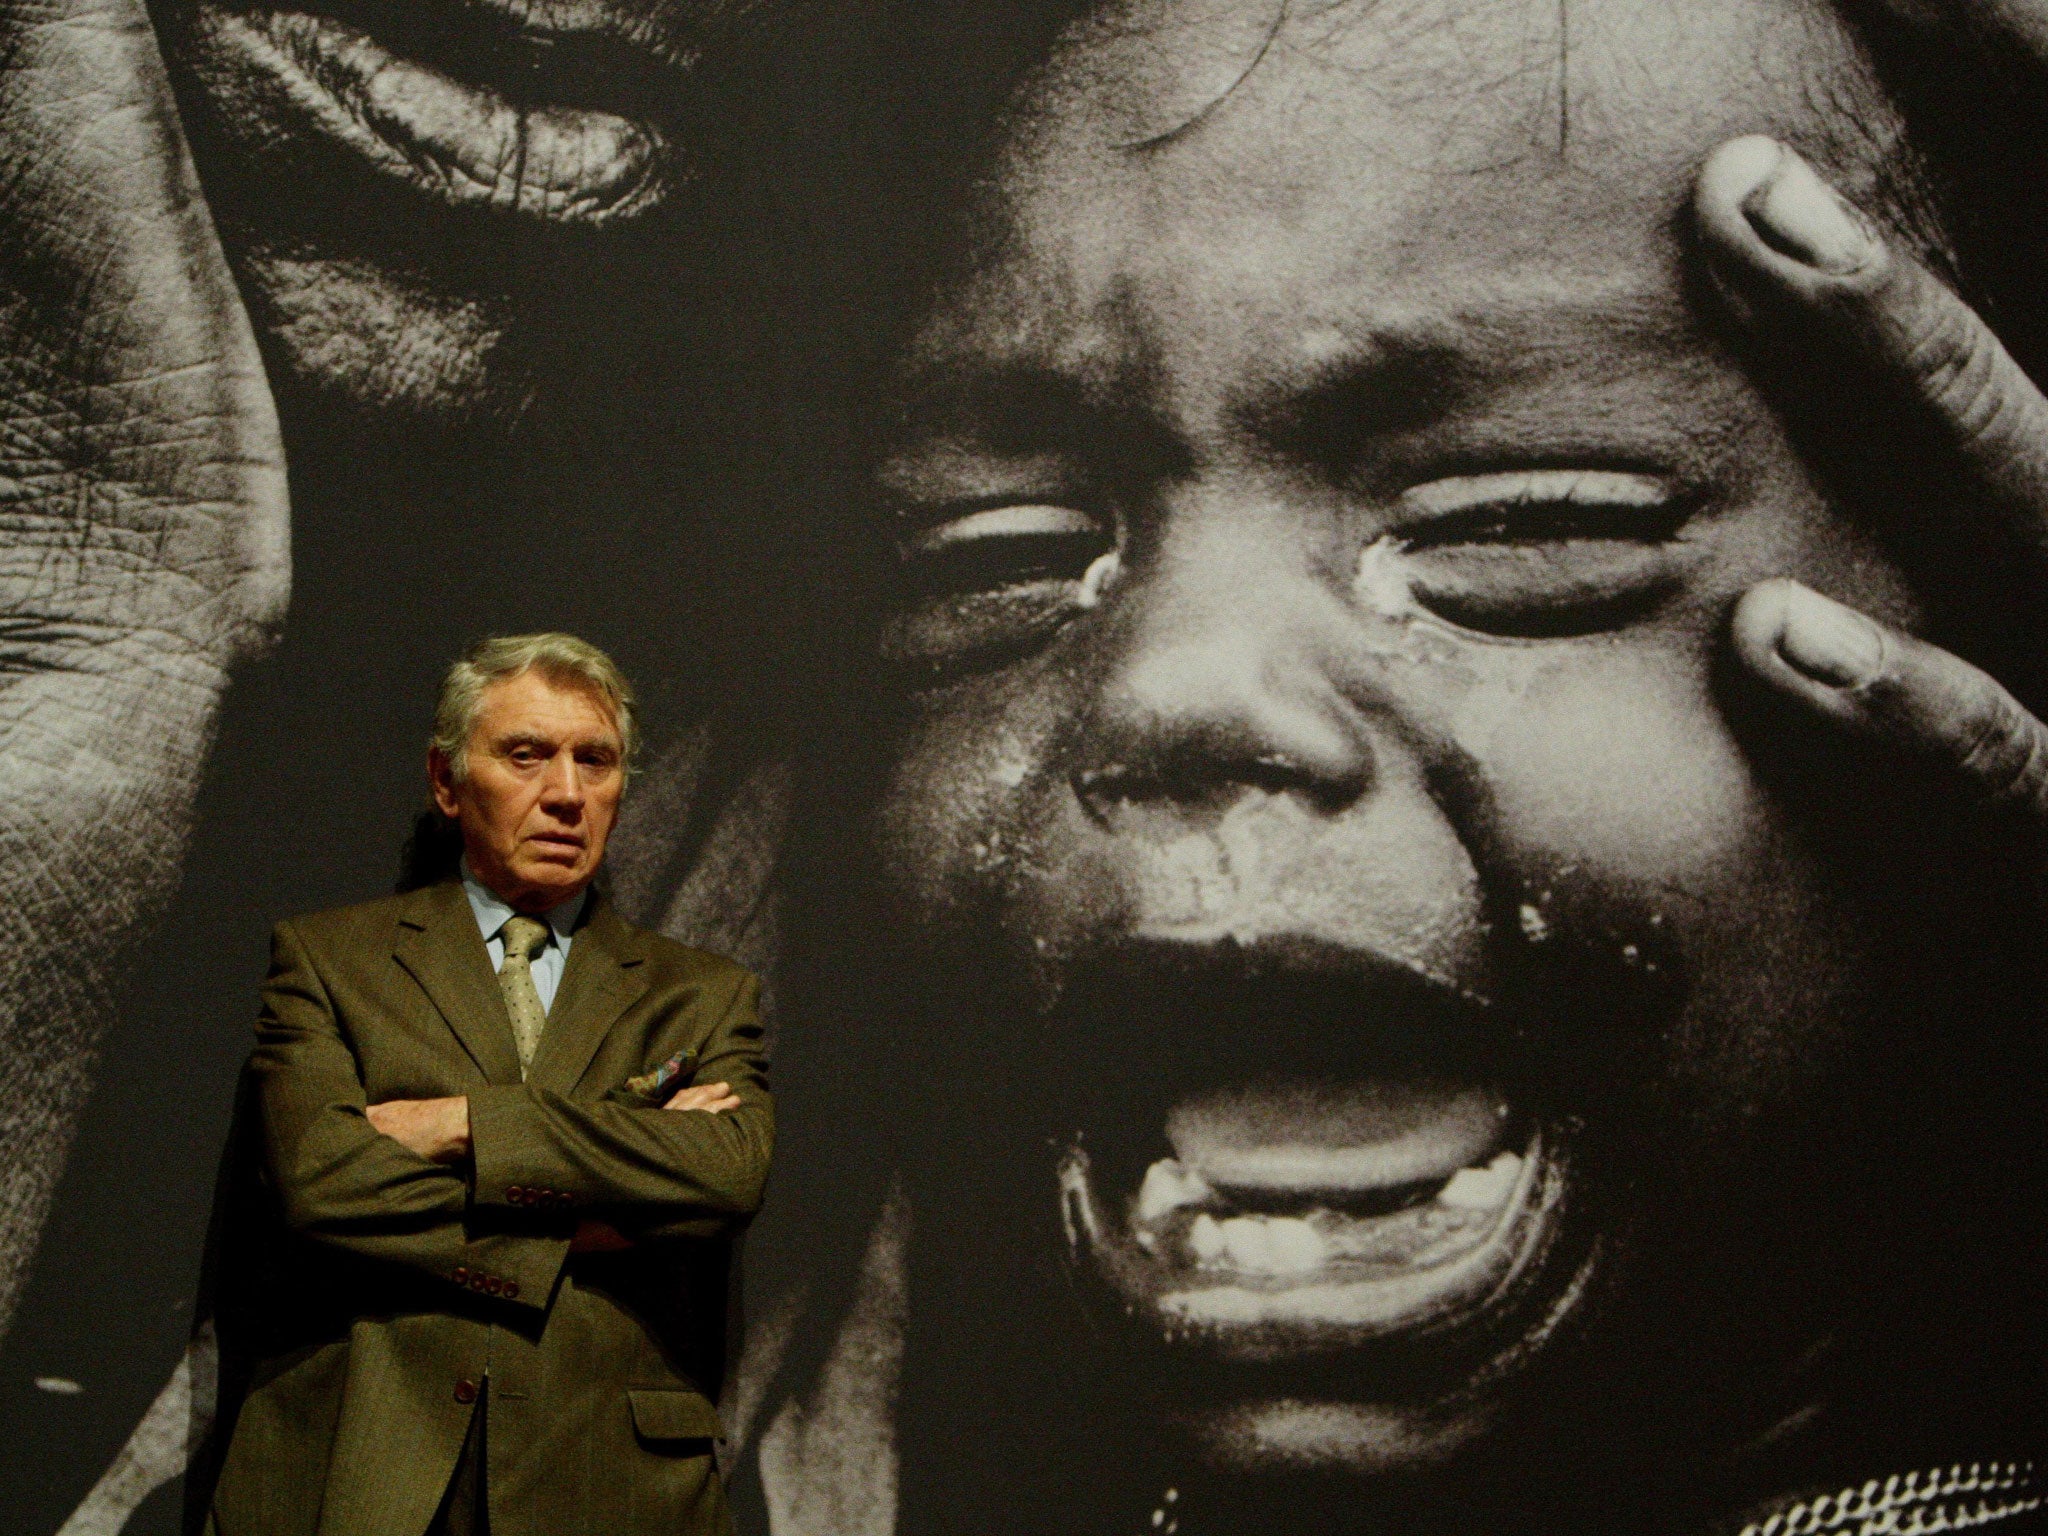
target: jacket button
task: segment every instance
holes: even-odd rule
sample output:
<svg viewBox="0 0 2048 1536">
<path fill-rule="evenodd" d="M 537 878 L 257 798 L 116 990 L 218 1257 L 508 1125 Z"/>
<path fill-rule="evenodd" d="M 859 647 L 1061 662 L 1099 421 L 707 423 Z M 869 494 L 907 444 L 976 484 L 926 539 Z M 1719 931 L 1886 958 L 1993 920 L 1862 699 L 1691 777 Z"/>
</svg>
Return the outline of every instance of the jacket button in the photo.
<svg viewBox="0 0 2048 1536">
<path fill-rule="evenodd" d="M 519 1293 L 519 1284 L 515 1281 L 508 1280 L 503 1283 L 502 1294 L 505 1300 L 515 1300 Z"/>
<path fill-rule="evenodd" d="M 452 1270 L 451 1277 L 455 1284 L 462 1285 L 467 1283 L 470 1273 L 466 1266 L 457 1266 Z"/>
<path fill-rule="evenodd" d="M 478 1387 L 475 1381 L 466 1378 L 458 1381 L 454 1389 L 454 1398 L 456 1402 L 467 1405 L 475 1402 L 478 1395 Z"/>
</svg>

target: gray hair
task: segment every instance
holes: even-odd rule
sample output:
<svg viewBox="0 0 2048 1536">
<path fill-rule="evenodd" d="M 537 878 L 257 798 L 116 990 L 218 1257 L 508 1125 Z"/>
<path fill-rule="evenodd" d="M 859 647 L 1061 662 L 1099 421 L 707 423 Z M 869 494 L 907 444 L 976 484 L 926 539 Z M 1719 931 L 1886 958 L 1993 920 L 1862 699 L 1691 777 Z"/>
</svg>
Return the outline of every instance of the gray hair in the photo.
<svg viewBox="0 0 2048 1536">
<path fill-rule="evenodd" d="M 435 713 L 430 746 L 445 757 L 457 782 L 467 777 L 467 748 L 486 690 L 494 684 L 534 669 L 558 685 L 583 689 L 597 698 L 613 716 L 621 740 L 621 771 L 629 776 L 637 743 L 633 690 L 610 656 L 576 636 L 556 631 L 522 635 L 487 637 L 476 642 L 450 667 L 443 681 Z"/>
</svg>

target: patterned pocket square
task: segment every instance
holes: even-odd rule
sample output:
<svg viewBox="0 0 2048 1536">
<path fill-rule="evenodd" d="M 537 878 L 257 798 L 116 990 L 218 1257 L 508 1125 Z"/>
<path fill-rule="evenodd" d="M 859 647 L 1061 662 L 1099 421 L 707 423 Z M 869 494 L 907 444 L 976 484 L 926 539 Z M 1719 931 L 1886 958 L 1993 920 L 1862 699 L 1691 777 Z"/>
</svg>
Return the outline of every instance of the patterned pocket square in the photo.
<svg viewBox="0 0 2048 1536">
<path fill-rule="evenodd" d="M 673 1089 L 681 1086 L 679 1080 L 688 1064 L 693 1061 L 696 1053 L 694 1049 L 685 1049 L 672 1056 L 652 1072 L 628 1078 L 624 1086 L 630 1091 L 649 1099 L 665 1099 Z"/>
</svg>

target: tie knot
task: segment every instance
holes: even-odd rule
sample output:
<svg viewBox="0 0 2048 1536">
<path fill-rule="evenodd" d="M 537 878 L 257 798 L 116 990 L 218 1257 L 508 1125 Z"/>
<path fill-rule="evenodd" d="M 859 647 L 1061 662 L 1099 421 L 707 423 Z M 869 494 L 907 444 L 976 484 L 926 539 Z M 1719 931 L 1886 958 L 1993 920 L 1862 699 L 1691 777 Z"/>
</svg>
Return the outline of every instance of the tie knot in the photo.
<svg viewBox="0 0 2048 1536">
<path fill-rule="evenodd" d="M 504 939 L 507 958 L 517 957 L 528 962 L 545 945 L 548 935 L 547 925 L 539 920 L 523 915 L 515 915 L 506 921 L 501 931 Z"/>
</svg>

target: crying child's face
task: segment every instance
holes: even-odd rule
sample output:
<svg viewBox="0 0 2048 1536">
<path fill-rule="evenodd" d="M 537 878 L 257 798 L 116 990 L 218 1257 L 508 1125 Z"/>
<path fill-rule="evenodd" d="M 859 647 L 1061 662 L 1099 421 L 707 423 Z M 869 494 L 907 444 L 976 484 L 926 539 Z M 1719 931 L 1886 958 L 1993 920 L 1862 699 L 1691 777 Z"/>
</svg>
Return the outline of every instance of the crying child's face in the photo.
<svg viewBox="0 0 2048 1536">
<path fill-rule="evenodd" d="M 1137 0 L 1074 31 L 1018 111 L 970 267 L 929 317 L 904 373 L 908 423 L 880 471 L 903 568 L 883 641 L 908 714 L 875 826 L 905 964 L 976 981 L 897 1038 L 999 1127 L 979 1154 L 940 1143 L 912 1176 L 937 1281 L 995 1320 L 1039 1306 L 1011 1260 L 974 1237 L 1006 1214 L 1075 1274 L 1103 1368 L 1174 1383 L 1164 1412 L 1222 1465 L 1373 1471 L 1439 1465 L 1481 1441 L 1578 1434 L 1573 1381 L 1668 1444 L 1710 1413 L 1742 1435 L 1806 1407 L 1802 1373 L 1823 1345 L 1845 1110 L 1872 1006 L 1870 902 L 1764 776 L 1718 665 L 1730 605 L 1755 581 L 1788 574 L 1900 623 L 1917 612 L 1900 570 L 1817 486 L 1758 387 L 1709 327 L 1682 246 L 1693 172 L 1724 138 L 1770 132 L 1804 147 L 1861 193 L 1895 129 L 1856 46 L 1821 4 L 1511 0 L 1261 7 Z"/>
</svg>

